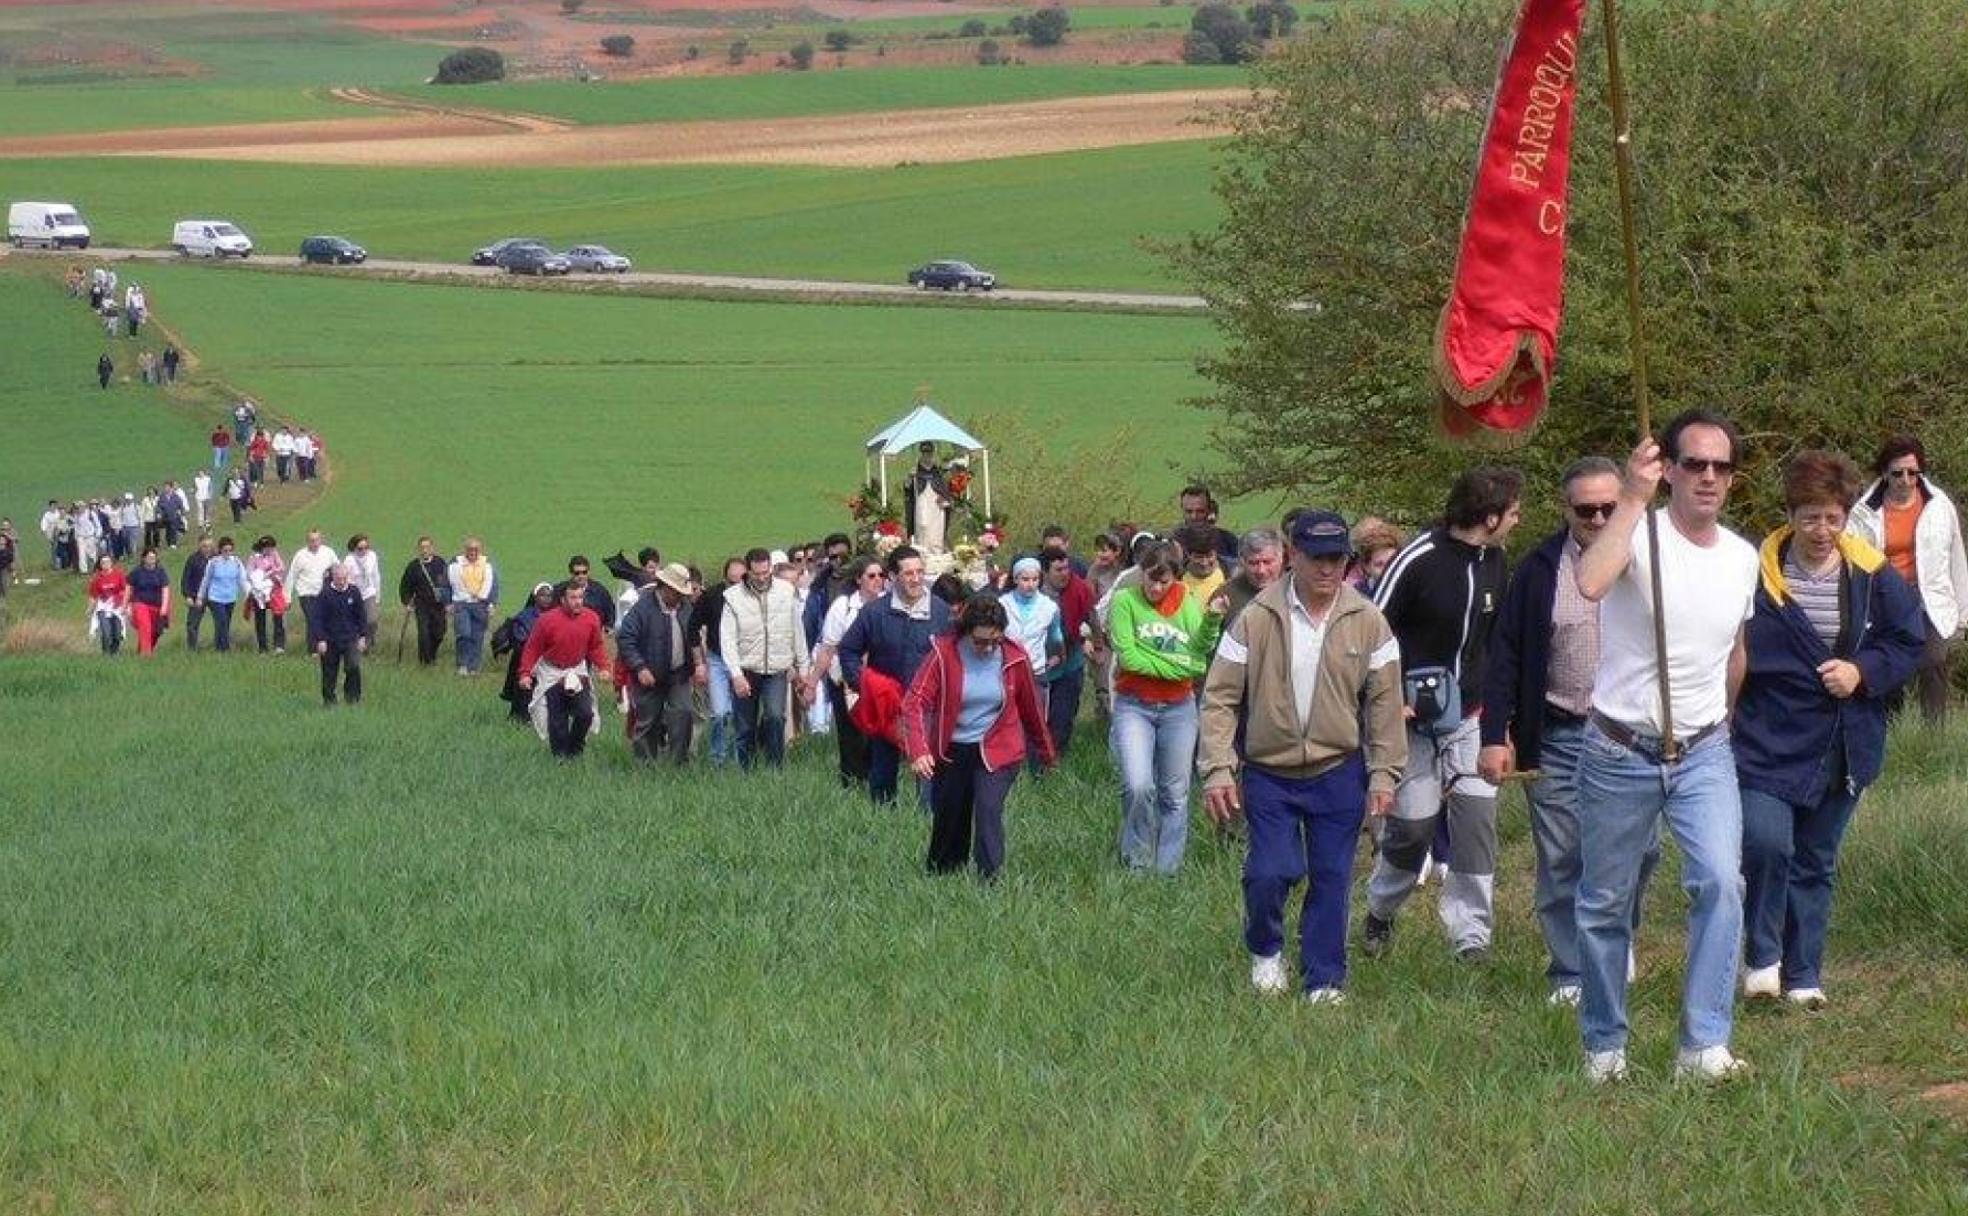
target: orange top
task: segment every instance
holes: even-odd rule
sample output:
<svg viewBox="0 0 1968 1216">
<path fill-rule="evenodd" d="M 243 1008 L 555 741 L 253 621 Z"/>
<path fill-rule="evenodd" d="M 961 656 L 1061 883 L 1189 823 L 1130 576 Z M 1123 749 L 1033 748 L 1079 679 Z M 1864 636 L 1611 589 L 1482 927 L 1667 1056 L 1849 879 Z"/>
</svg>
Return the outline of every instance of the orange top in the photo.
<svg viewBox="0 0 1968 1216">
<path fill-rule="evenodd" d="M 1917 586 L 1915 551 L 1915 530 L 1925 502 L 1917 498 L 1904 507 L 1897 507 L 1889 502 L 1885 505 L 1884 549 L 1889 562 L 1910 586 Z"/>
</svg>

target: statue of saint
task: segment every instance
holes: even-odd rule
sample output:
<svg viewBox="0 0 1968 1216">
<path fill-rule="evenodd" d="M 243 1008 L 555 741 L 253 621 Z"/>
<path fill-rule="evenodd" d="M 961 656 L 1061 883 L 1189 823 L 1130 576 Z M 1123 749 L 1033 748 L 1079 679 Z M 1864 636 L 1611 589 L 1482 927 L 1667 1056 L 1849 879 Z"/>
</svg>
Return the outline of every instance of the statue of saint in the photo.
<svg viewBox="0 0 1968 1216">
<path fill-rule="evenodd" d="M 918 445 L 917 463 L 904 484 L 905 516 L 916 547 L 928 552 L 940 552 L 945 549 L 947 521 L 951 502 L 945 471 L 936 461 L 935 444 L 929 440 Z"/>
</svg>

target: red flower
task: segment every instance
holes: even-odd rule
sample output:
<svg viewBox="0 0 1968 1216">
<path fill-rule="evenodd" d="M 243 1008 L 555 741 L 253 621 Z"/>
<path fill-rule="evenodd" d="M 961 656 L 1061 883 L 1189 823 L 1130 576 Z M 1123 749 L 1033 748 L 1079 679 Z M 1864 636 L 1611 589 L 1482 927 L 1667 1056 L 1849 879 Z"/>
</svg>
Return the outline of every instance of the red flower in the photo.
<svg viewBox="0 0 1968 1216">
<path fill-rule="evenodd" d="M 884 520 L 877 524 L 875 530 L 878 535 L 901 537 L 902 529 L 898 522 L 891 520 Z"/>
<path fill-rule="evenodd" d="M 970 476 L 967 472 L 959 471 L 950 475 L 946 482 L 953 496 L 960 498 L 964 496 L 970 483 Z"/>
</svg>

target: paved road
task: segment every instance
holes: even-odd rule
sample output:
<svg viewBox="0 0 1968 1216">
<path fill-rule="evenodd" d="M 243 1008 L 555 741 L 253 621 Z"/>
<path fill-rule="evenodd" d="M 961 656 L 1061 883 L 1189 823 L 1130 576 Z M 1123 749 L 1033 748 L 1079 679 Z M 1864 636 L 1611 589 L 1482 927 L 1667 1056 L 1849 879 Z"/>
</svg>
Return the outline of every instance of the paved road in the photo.
<svg viewBox="0 0 1968 1216">
<path fill-rule="evenodd" d="M 603 282 L 744 293 L 793 298 L 867 297 L 903 302 L 922 299 L 965 299 L 978 307 L 999 303 L 1047 304 L 1127 310 L 1203 311 L 1207 306 L 1202 297 L 1080 290 L 999 289 L 988 293 L 925 292 L 903 284 L 771 278 L 740 276 L 637 271 L 619 275 L 571 274 L 566 281 L 581 283 Z M 506 271 L 457 263 L 416 262 L 373 259 L 361 266 L 319 268 L 323 274 L 356 275 L 367 273 L 462 279 L 504 278 Z M 95 247 L 87 255 L 108 260 L 172 262 L 186 260 L 171 251 L 105 248 Z M 295 268 L 299 259 L 285 255 L 257 255 L 244 263 L 226 262 L 227 266 Z M 74 256 L 20 250 L 26 256 Z"/>
</svg>

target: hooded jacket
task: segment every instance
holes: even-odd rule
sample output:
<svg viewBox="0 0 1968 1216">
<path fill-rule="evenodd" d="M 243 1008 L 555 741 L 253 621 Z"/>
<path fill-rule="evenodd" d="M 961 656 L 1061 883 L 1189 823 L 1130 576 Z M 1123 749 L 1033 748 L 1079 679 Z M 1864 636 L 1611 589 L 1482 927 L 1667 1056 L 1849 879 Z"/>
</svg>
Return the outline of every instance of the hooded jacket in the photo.
<svg viewBox="0 0 1968 1216">
<path fill-rule="evenodd" d="M 1393 791 L 1409 758 L 1401 684 L 1400 648 L 1382 614 L 1354 588 L 1342 586 L 1329 610 L 1308 722 L 1299 723 L 1291 682 L 1291 628 L 1286 576 L 1259 593 L 1224 634 L 1204 684 L 1198 765 L 1206 788 L 1232 784 L 1242 763 L 1288 779 L 1316 777 L 1364 750 L 1370 791 Z"/>
<path fill-rule="evenodd" d="M 1941 638 L 1952 638 L 1961 627 L 1968 602 L 1968 561 L 1956 508 L 1949 497 L 1924 476 L 1918 482 L 1926 503 L 1915 526 L 1915 560 L 1917 591 L 1928 620 Z M 1885 550 L 1884 506 L 1886 487 L 1883 479 L 1875 481 L 1862 495 L 1849 514 L 1847 532 L 1865 541 L 1872 549 Z"/>
<path fill-rule="evenodd" d="M 1886 697 L 1912 676 L 1924 649 L 1925 637 L 1918 600 L 1877 549 L 1851 535 L 1841 537 L 1841 630 L 1834 646 L 1827 647 L 1789 592 L 1782 562 L 1793 533 L 1787 526 L 1767 537 L 1761 549 L 1761 576 L 1746 634 L 1747 670 L 1730 728 L 1740 784 L 1801 806 L 1818 804 L 1828 792 L 1829 756 L 1842 747 L 1847 788 L 1855 794 L 1876 779 L 1883 764 L 1886 733 Z M 1862 674 L 1859 688 L 1850 698 L 1834 698 L 1824 688 L 1816 668 L 1833 657 L 1853 662 Z"/>
</svg>

